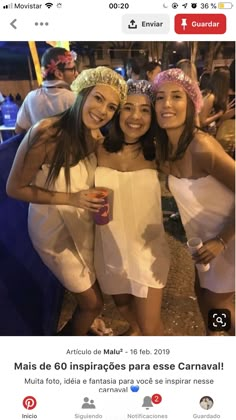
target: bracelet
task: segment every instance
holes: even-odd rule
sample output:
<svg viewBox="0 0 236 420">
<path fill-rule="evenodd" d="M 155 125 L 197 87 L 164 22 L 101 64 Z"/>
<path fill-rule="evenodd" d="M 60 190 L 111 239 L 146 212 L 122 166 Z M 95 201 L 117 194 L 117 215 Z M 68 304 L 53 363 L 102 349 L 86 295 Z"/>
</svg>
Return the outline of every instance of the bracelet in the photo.
<svg viewBox="0 0 236 420">
<path fill-rule="evenodd" d="M 225 241 L 224 242 L 223 238 L 218 235 L 217 234 L 216 239 L 220 241 L 224 248 L 225 251 L 227 249 L 227 245 Z"/>
</svg>

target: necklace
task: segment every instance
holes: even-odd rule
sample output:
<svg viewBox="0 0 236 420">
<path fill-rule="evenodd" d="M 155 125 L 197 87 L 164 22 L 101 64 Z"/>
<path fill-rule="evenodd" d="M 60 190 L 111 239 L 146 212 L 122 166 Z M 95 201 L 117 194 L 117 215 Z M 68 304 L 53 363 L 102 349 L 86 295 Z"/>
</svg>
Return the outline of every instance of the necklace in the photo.
<svg viewBox="0 0 236 420">
<path fill-rule="evenodd" d="M 130 143 L 129 143 L 125 141 L 122 142 L 126 145 L 134 145 L 139 143 L 140 141 L 140 139 L 137 140 L 137 141 Z"/>
</svg>

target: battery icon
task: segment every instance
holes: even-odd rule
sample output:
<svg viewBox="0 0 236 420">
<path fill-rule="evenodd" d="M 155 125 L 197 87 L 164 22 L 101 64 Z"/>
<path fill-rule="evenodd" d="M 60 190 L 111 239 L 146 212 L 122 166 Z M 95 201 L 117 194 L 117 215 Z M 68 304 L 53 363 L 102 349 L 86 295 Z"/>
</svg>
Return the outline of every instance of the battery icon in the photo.
<svg viewBox="0 0 236 420">
<path fill-rule="evenodd" d="M 231 9 L 233 6 L 234 5 L 230 2 L 220 2 L 222 3 L 218 3 L 218 9 Z"/>
</svg>

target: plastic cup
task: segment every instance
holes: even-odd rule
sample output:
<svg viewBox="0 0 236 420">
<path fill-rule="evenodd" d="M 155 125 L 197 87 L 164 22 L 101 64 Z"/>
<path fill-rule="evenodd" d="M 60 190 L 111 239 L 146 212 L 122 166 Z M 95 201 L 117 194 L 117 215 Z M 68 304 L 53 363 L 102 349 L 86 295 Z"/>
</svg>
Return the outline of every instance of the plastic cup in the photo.
<svg viewBox="0 0 236 420">
<path fill-rule="evenodd" d="M 100 208 L 98 212 L 94 213 L 93 212 L 93 217 L 96 224 L 99 225 L 103 225 L 108 224 L 110 220 L 109 215 L 109 204 L 108 197 L 109 193 L 107 189 L 97 187 L 95 192 L 90 194 L 92 197 L 101 198 L 103 198 L 104 201 L 104 205 Z"/>
<path fill-rule="evenodd" d="M 203 245 L 201 238 L 197 237 L 193 237 L 188 240 L 187 243 L 188 248 L 191 254 L 192 255 L 196 253 L 196 251 L 200 249 Z M 210 268 L 210 264 L 196 264 L 196 268 L 197 268 L 199 272 L 205 272 L 209 270 Z"/>
</svg>

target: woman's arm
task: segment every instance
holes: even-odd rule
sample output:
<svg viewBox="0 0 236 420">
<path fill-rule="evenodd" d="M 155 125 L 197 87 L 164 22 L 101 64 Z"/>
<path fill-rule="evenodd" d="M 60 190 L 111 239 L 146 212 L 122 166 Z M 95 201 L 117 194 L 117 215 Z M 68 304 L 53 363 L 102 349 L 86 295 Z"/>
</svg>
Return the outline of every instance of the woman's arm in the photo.
<svg viewBox="0 0 236 420">
<path fill-rule="evenodd" d="M 232 100 L 232 101 L 228 103 L 226 111 L 223 114 L 220 118 L 218 122 L 217 123 L 218 128 L 222 122 L 228 119 L 235 117 L 235 99 Z"/>
<path fill-rule="evenodd" d="M 199 115 L 200 122 L 200 126 L 202 127 L 206 127 L 207 126 L 213 122 L 219 119 L 223 114 L 223 110 L 221 110 L 218 112 L 212 115 L 211 116 L 211 112 L 214 106 L 214 96 L 212 93 L 204 98 L 204 102 L 203 107 Z"/>
<path fill-rule="evenodd" d="M 209 136 L 201 136 L 200 145 L 196 158 L 201 169 L 215 178 L 233 192 L 235 191 L 235 161 L 229 156 L 227 154 L 215 139 Z M 206 241 L 201 249 L 200 249 L 196 258 L 196 262 L 206 264 L 208 263 L 227 247 L 228 242 L 235 237 L 235 211 L 233 208 L 232 211 L 228 216 L 227 221 L 221 230 L 218 232 L 216 237 Z"/>
<path fill-rule="evenodd" d="M 56 193 L 43 188 L 41 188 L 31 185 L 37 173 L 40 169 L 43 163 L 47 162 L 47 149 L 46 142 L 39 139 L 36 143 L 29 148 L 29 140 L 39 134 L 41 125 L 40 123 L 38 126 L 34 127 L 26 134 L 19 147 L 14 160 L 8 179 L 6 189 L 7 193 L 10 197 L 29 202 L 41 204 L 68 204 L 68 194 L 64 193 Z M 45 127 L 46 130 L 49 127 Z"/>
<path fill-rule="evenodd" d="M 32 185 L 37 173 L 40 169 L 43 163 L 48 163 L 49 156 L 52 151 L 50 151 L 46 141 L 40 139 L 28 150 L 29 137 L 34 137 L 44 130 L 49 130 L 48 123 L 42 122 L 35 126 L 27 133 L 19 147 L 13 163 L 8 179 L 6 189 L 8 195 L 13 198 L 28 202 L 40 204 L 69 205 L 83 208 L 91 211 L 95 211 L 101 207 L 101 199 L 90 198 L 89 190 L 81 191 L 77 193 L 70 193 L 49 191 L 49 190 Z M 54 143 L 50 143 L 50 149 L 53 144 Z"/>
</svg>

